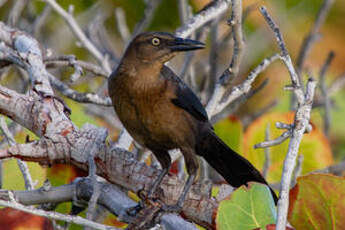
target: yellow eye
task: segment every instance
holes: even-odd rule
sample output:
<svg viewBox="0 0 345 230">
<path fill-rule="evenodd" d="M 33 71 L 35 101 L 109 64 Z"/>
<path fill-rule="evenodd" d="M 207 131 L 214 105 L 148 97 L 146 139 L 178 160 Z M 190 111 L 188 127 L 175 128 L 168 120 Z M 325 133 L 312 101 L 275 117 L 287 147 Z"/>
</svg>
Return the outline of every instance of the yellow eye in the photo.
<svg viewBox="0 0 345 230">
<path fill-rule="evenodd" d="M 152 44 L 152 45 L 157 46 L 160 44 L 160 39 L 156 37 L 155 37 L 151 40 Z"/>
</svg>

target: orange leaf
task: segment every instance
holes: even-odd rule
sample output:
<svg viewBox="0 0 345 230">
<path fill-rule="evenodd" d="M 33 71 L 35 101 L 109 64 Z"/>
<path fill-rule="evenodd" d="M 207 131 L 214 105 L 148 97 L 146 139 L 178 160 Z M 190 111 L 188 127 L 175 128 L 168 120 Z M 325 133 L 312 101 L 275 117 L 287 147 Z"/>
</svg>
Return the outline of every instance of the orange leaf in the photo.
<svg viewBox="0 0 345 230">
<path fill-rule="evenodd" d="M 111 214 L 109 214 L 105 219 L 103 222 L 103 224 L 104 224 L 116 227 L 117 228 L 123 229 L 127 227 L 129 225 L 125 223 L 118 220 L 117 217 Z"/>
<path fill-rule="evenodd" d="M 75 166 L 67 164 L 54 164 L 53 166 L 48 169 L 48 178 L 52 183 L 53 185 L 57 185 L 66 184 L 72 182 L 75 178 L 79 177 L 83 177 L 87 176 L 87 172 L 80 169 Z"/>
<path fill-rule="evenodd" d="M 345 223 L 345 181 L 343 177 L 326 174 L 311 174 L 297 178 L 298 182 L 294 188 L 290 192 L 290 203 L 288 219 L 291 224 L 297 229 L 301 229 L 305 230 L 310 229 L 344 229 Z"/>
<path fill-rule="evenodd" d="M 34 215 L 21 211 L 9 208 L 4 208 L 0 210 L 0 230 L 24 230 L 22 229 L 29 230 L 52 230 L 54 229 L 52 224 L 49 219 L 48 219 L 44 217 Z"/>
</svg>

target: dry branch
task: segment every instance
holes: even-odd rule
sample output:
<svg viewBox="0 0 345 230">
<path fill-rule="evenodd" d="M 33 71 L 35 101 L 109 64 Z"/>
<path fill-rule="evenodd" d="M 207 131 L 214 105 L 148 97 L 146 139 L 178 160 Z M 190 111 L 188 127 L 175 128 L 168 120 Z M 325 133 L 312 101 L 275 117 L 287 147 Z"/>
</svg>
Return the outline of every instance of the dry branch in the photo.
<svg viewBox="0 0 345 230">
<path fill-rule="evenodd" d="M 308 80 L 306 88 L 306 93 L 304 94 L 302 87 L 284 42 L 280 30 L 264 7 L 261 7 L 260 10 L 271 29 L 275 34 L 280 51 L 280 57 L 288 69 L 292 84 L 292 89 L 298 103 L 298 106 L 295 114 L 294 123 L 291 130 L 291 135 L 287 153 L 284 164 L 281 182 L 280 195 L 278 205 L 277 230 L 283 230 L 286 228 L 288 207 L 289 203 L 289 192 L 293 171 L 295 167 L 300 143 L 304 133 L 309 125 L 310 115 L 316 85 L 316 81 L 311 78 Z"/>
</svg>

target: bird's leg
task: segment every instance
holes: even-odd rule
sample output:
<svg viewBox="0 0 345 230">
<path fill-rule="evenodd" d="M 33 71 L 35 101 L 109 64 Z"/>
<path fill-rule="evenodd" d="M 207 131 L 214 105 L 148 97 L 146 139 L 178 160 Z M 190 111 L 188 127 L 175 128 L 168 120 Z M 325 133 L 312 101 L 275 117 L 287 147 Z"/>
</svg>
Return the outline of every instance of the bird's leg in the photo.
<svg viewBox="0 0 345 230">
<path fill-rule="evenodd" d="M 162 207 L 163 210 L 169 212 L 180 212 L 183 206 L 186 196 L 192 185 L 196 177 L 196 174 L 199 166 L 197 157 L 196 156 L 193 149 L 191 148 L 186 147 L 182 147 L 181 150 L 185 159 L 187 170 L 189 175 L 187 180 L 183 188 L 183 190 L 176 204 L 174 205 L 166 205 Z"/>
<path fill-rule="evenodd" d="M 169 171 L 171 164 L 171 159 L 169 154 L 168 151 L 162 150 L 154 150 L 152 151 L 157 159 L 160 163 L 162 168 L 162 170 L 158 177 L 154 182 L 149 191 L 147 195 L 139 194 L 140 199 L 141 199 L 138 205 L 134 207 L 128 209 L 127 212 L 129 215 L 134 216 L 142 209 L 144 208 L 145 204 L 145 202 L 152 200 L 154 198 L 153 196 L 157 189 L 161 183 L 164 177 Z"/>
<path fill-rule="evenodd" d="M 158 177 L 154 182 L 148 193 L 146 198 L 148 199 L 153 198 L 153 195 L 159 186 L 162 181 L 164 177 L 168 172 L 169 169 L 165 168 L 166 169 L 162 169 L 162 171 L 159 175 Z"/>
<path fill-rule="evenodd" d="M 171 158 L 167 150 L 156 150 L 152 149 L 152 151 L 158 161 L 159 161 L 162 168 L 162 172 L 160 173 L 158 177 L 154 182 L 151 188 L 148 193 L 147 197 L 145 198 L 149 199 L 153 198 L 153 196 L 155 192 L 161 183 L 164 177 L 169 171 L 171 164 Z"/>
</svg>

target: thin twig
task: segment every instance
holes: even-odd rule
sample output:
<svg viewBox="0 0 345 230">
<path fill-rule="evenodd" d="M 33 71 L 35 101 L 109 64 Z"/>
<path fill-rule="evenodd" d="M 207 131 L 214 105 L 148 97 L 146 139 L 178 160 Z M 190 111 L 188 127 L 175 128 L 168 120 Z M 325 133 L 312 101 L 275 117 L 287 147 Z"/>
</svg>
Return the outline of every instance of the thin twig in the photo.
<svg viewBox="0 0 345 230">
<path fill-rule="evenodd" d="M 145 1 L 146 5 L 144 12 L 144 15 L 138 23 L 136 24 L 132 34 L 132 38 L 134 37 L 145 30 L 148 27 L 152 20 L 154 15 L 154 13 L 157 8 L 162 1 L 163 0 L 147 0 Z"/>
<path fill-rule="evenodd" d="M 218 29 L 219 25 L 220 17 L 217 17 L 217 18 L 213 20 L 211 27 L 210 34 L 210 39 L 211 45 L 209 57 L 209 64 L 210 66 L 209 75 L 206 81 L 206 97 L 209 98 L 214 88 L 214 87 L 217 80 L 218 61 L 219 63 L 218 56 L 219 46 L 218 35 L 219 37 Z"/>
<path fill-rule="evenodd" d="M 182 25 L 186 23 L 186 22 L 189 17 L 189 7 L 188 0 L 178 0 L 178 6 L 180 21 Z"/>
<path fill-rule="evenodd" d="M 216 1 L 213 1 L 208 5 L 191 18 L 187 20 L 185 24 L 181 26 L 175 31 L 175 35 L 179 37 L 185 38 L 189 36 L 196 30 L 210 21 L 217 17 L 221 14 L 225 12 L 228 8 L 231 2 L 230 0 L 220 0 Z"/>
<path fill-rule="evenodd" d="M 345 74 L 344 72 L 341 76 L 337 77 L 335 81 L 329 86 L 328 90 L 327 90 L 329 95 L 333 95 L 334 94 L 344 87 L 345 85 Z"/>
<path fill-rule="evenodd" d="M 65 55 L 67 56 L 62 56 L 45 58 L 44 61 L 45 64 L 47 68 L 53 68 L 63 66 L 67 66 L 74 67 L 74 65 L 80 66 L 81 67 L 85 70 L 95 74 L 95 75 L 107 78 L 108 76 L 107 72 L 102 69 L 102 68 L 95 64 L 80 60 L 74 60 L 74 63 L 71 63 L 70 59 L 70 55 Z"/>
<path fill-rule="evenodd" d="M 34 189 L 34 187 L 31 175 L 26 162 L 17 159 L 17 163 L 22 174 L 24 179 L 25 184 L 25 188 L 28 190 L 30 190 Z M 12 146 L 16 145 L 16 142 L 11 132 L 10 132 L 6 123 L 3 116 L 1 116 L 0 119 L 0 127 L 3 133 L 7 140 L 9 145 Z"/>
<path fill-rule="evenodd" d="M 266 178 L 267 176 L 268 171 L 271 164 L 270 153 L 270 152 L 269 148 L 265 148 L 264 151 L 265 155 L 265 159 L 262 172 L 263 177 Z M 267 124 L 265 132 L 265 141 L 268 141 L 270 138 L 270 128 L 269 124 Z"/>
<path fill-rule="evenodd" d="M 278 104 L 278 100 L 276 99 L 275 99 L 268 104 L 258 110 L 253 113 L 243 117 L 244 118 L 241 118 L 242 123 L 244 127 L 248 127 L 252 122 L 262 116 L 266 113 L 268 112 Z"/>
<path fill-rule="evenodd" d="M 339 176 L 343 176 L 343 172 L 345 171 L 345 160 L 342 160 L 342 161 L 336 164 L 326 167 L 326 168 L 314 171 L 314 172 L 319 173 L 329 173 Z"/>
<path fill-rule="evenodd" d="M 277 122 L 275 123 L 276 127 L 276 128 L 280 129 L 284 129 L 291 130 L 293 127 L 293 125 L 284 123 L 282 122 Z"/>
<path fill-rule="evenodd" d="M 185 78 L 186 74 L 190 67 L 193 59 L 195 56 L 195 52 L 189 52 L 184 55 L 184 60 L 181 70 L 180 74 L 178 76 L 183 79 Z"/>
<path fill-rule="evenodd" d="M 130 34 L 128 26 L 126 20 L 126 18 L 124 10 L 121 8 L 119 7 L 115 9 L 115 13 L 116 23 L 118 30 L 123 42 L 128 42 L 128 39 L 129 41 L 131 36 Z"/>
<path fill-rule="evenodd" d="M 0 7 L 1 7 L 9 0 L 0 0 Z"/>
<path fill-rule="evenodd" d="M 324 0 L 319 10 L 314 23 L 309 33 L 304 39 L 301 46 L 300 51 L 297 58 L 296 71 L 299 81 L 302 85 L 302 90 L 304 90 L 303 87 L 302 71 L 303 69 L 304 63 L 309 53 L 314 42 L 318 40 L 320 36 L 319 31 L 321 27 L 325 20 L 331 6 L 333 4 L 334 0 Z M 296 106 L 296 98 L 294 94 L 293 94 L 291 98 L 291 102 L 290 106 L 293 110 Z"/>
<path fill-rule="evenodd" d="M 239 71 L 240 64 L 243 54 L 244 46 L 242 26 L 242 1 L 240 0 L 236 0 L 232 1 L 232 14 L 230 19 L 228 22 L 230 26 L 231 24 L 232 30 L 232 35 L 234 43 L 233 52 L 232 58 L 229 67 L 225 70 L 220 78 L 220 80 L 221 84 L 226 85 L 230 84 L 232 80 L 236 77 Z"/>
<path fill-rule="evenodd" d="M 69 26 L 72 31 L 75 35 L 80 41 L 83 45 L 96 59 L 102 66 L 104 69 L 108 74 L 108 76 L 111 72 L 111 68 L 109 63 L 106 58 L 87 37 L 78 24 L 72 15 L 66 11 L 54 0 L 42 0 L 45 2 L 49 4 L 66 22 Z"/>
<path fill-rule="evenodd" d="M 320 79 L 320 87 L 322 95 L 324 99 L 324 117 L 323 115 L 324 123 L 324 132 L 327 137 L 329 137 L 329 133 L 331 120 L 331 104 L 329 96 L 327 89 L 325 78 L 326 76 L 326 72 L 328 69 L 328 68 L 334 57 L 334 52 L 330 51 L 328 55 L 325 62 L 320 71 L 320 75 L 319 73 Z"/>
<path fill-rule="evenodd" d="M 225 112 L 232 114 L 236 112 L 240 106 L 253 97 L 267 86 L 269 79 L 265 79 L 264 81 L 260 83 L 257 87 L 250 90 L 249 92 L 245 93 L 239 97 L 230 104 L 227 107 L 228 110 Z M 256 111 L 255 114 L 257 114 L 261 115 L 270 108 L 272 108 L 277 102 L 276 100 L 274 101 L 268 105 Z M 253 119 L 250 117 L 257 117 L 252 115 L 254 114 L 249 114 L 245 117 L 241 118 L 242 122 L 245 120 L 248 120 L 248 125 Z M 260 112 L 260 110 L 263 110 L 263 112 Z"/>
<path fill-rule="evenodd" d="M 103 10 L 99 9 L 98 11 L 89 25 L 87 26 L 86 35 L 90 40 L 97 48 L 103 55 L 105 59 L 110 59 L 118 64 L 118 60 L 117 56 L 112 48 L 112 41 L 109 36 L 106 29 L 104 24 L 106 19 L 107 15 L 105 15 Z"/>
<path fill-rule="evenodd" d="M 249 92 L 252 86 L 252 84 L 255 80 L 258 75 L 262 72 L 273 62 L 279 58 L 279 54 L 276 54 L 268 58 L 265 58 L 258 66 L 251 71 L 246 79 L 240 84 L 232 88 L 229 94 L 224 101 L 220 101 L 222 96 L 220 95 L 224 95 L 225 91 L 225 89 L 221 84 L 217 83 L 213 94 L 208 104 L 207 105 L 206 109 L 210 117 L 211 117 L 215 115 L 221 111 L 228 105 L 241 96 Z"/>
<path fill-rule="evenodd" d="M 282 143 L 286 140 L 291 136 L 291 131 L 287 131 L 283 133 L 278 137 L 272 140 L 268 140 L 254 145 L 254 148 L 265 148 L 281 144 Z"/>
<path fill-rule="evenodd" d="M 292 187 L 296 184 L 297 180 L 297 177 L 300 176 L 300 175 L 302 171 L 302 165 L 304 157 L 302 154 L 299 154 L 297 159 L 297 163 L 293 173 L 291 184 L 291 188 Z"/>
<path fill-rule="evenodd" d="M 206 109 L 210 117 L 214 115 L 223 109 L 217 110 L 216 108 L 221 101 L 224 95 L 227 90 L 227 88 L 233 79 L 237 76 L 244 46 L 242 31 L 242 0 L 235 0 L 231 2 L 231 17 L 228 24 L 231 26 L 232 32 L 232 37 L 234 41 L 234 48 L 232 58 L 230 63 L 227 69 L 223 73 L 220 77 L 218 82 L 217 82 L 213 93 L 207 105 Z"/>
<path fill-rule="evenodd" d="M 112 105 L 111 100 L 109 97 L 103 98 L 98 95 L 99 94 L 87 93 L 81 93 L 74 90 L 70 88 L 65 84 L 56 78 L 52 75 L 49 75 L 49 79 L 53 87 L 60 91 L 63 95 L 73 100 L 84 103 L 89 103 L 107 106 L 111 106 Z"/>
<path fill-rule="evenodd" d="M 38 16 L 36 18 L 32 25 L 31 30 L 31 34 L 32 32 L 33 36 L 38 37 L 38 34 L 43 25 L 47 22 L 47 17 L 50 15 L 51 11 L 51 7 L 48 5 L 46 5 L 43 10 L 42 13 Z"/>
<path fill-rule="evenodd" d="M 24 9 L 27 5 L 28 4 L 28 0 L 21 0 L 19 1 L 14 1 L 13 5 L 10 11 L 8 19 L 8 24 L 11 26 L 16 26 L 17 23 Z"/>
<path fill-rule="evenodd" d="M 34 208 L 25 206 L 21 204 L 16 202 L 13 198 L 13 194 L 9 191 L 12 197 L 11 201 L 6 201 L 0 200 L 0 205 L 3 206 L 12 208 L 29 213 L 40 216 L 46 217 L 50 219 L 65 221 L 71 223 L 77 224 L 82 226 L 91 227 L 95 229 L 102 230 L 117 230 L 117 228 L 112 227 L 97 223 L 78 216 L 65 215 L 60 213 L 54 212 L 45 211 L 41 209 Z"/>
<path fill-rule="evenodd" d="M 326 18 L 327 15 L 334 1 L 335 0 L 324 0 L 319 10 L 313 25 L 309 33 L 304 39 L 302 43 L 301 47 L 297 60 L 296 69 L 297 73 L 300 78 L 300 82 L 302 82 L 301 75 L 304 63 L 311 49 L 312 45 L 317 39 L 319 35 L 319 31 Z"/>
<path fill-rule="evenodd" d="M 186 81 L 191 86 L 193 90 L 197 91 L 198 89 L 195 77 L 194 71 L 193 58 L 195 57 L 196 53 L 197 52 L 187 52 L 184 56 L 184 61 L 181 70 L 180 74 L 178 76 Z M 203 41 L 206 39 L 206 31 L 205 27 L 202 27 L 200 30 L 195 33 L 194 32 L 191 36 L 191 38 L 196 40 Z M 189 70 L 189 76 L 186 76 L 186 75 Z"/>
<path fill-rule="evenodd" d="M 74 72 L 71 76 L 70 79 L 71 82 L 75 82 L 80 76 L 84 74 L 81 65 L 78 64 L 82 62 L 79 62 L 77 61 L 75 56 L 73 55 L 64 55 L 66 56 L 61 56 L 56 58 L 55 60 L 63 61 L 67 61 L 68 65 L 69 66 L 73 67 L 75 71 Z M 50 65 L 47 62 L 47 59 L 44 59 L 46 65 Z M 51 64 L 52 63 L 52 59 L 50 57 L 48 60 L 49 60 Z M 84 64 L 91 65 L 90 63 L 85 63 L 84 61 Z M 91 68 L 93 67 L 92 65 Z"/>
</svg>

